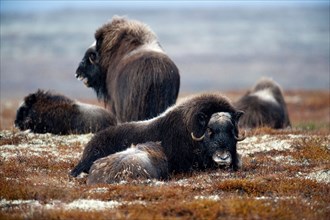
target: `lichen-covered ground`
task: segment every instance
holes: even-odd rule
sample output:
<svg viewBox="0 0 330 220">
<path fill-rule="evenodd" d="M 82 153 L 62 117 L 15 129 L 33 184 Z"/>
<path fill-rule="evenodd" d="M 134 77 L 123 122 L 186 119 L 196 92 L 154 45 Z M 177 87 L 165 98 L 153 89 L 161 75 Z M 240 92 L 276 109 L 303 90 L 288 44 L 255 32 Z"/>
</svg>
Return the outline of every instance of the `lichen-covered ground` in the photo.
<svg viewBox="0 0 330 220">
<path fill-rule="evenodd" d="M 237 172 L 226 169 L 192 173 L 183 175 L 176 175 L 166 182 L 153 180 L 124 182 L 118 184 L 89 186 L 85 184 L 86 176 L 78 179 L 68 177 L 68 173 L 78 161 L 85 145 L 94 134 L 61 136 L 46 134 L 34 134 L 10 128 L 2 128 L 0 132 L 0 219 L 157 219 L 330 219 L 330 164 L 329 97 L 328 93 L 312 93 L 310 98 L 304 93 L 286 93 L 290 116 L 293 123 L 292 129 L 278 131 L 266 128 L 247 131 L 247 138 L 238 144 L 238 150 L 243 158 L 243 168 Z M 1 117 L 6 113 L 2 112 Z"/>
</svg>

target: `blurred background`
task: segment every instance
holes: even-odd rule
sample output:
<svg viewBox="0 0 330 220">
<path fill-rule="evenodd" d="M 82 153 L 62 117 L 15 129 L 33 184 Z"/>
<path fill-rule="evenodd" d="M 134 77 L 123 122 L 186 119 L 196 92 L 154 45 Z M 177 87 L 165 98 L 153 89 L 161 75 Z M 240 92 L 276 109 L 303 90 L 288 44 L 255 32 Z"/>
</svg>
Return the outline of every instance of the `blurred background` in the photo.
<svg viewBox="0 0 330 220">
<path fill-rule="evenodd" d="M 116 15 L 126 16 L 132 19 L 136 19 L 148 24 L 157 35 L 162 46 L 179 68 L 181 73 L 181 94 L 208 91 L 228 91 L 249 89 L 262 76 L 270 76 L 286 90 L 304 89 L 311 90 L 329 90 L 329 1 L 190 1 L 32 1 L 1 1 L 1 101 L 8 99 L 21 99 L 29 93 L 34 92 L 39 88 L 53 90 L 77 99 L 96 99 L 96 95 L 74 76 L 76 69 L 86 50 L 94 40 L 94 33 L 96 29 Z"/>
</svg>

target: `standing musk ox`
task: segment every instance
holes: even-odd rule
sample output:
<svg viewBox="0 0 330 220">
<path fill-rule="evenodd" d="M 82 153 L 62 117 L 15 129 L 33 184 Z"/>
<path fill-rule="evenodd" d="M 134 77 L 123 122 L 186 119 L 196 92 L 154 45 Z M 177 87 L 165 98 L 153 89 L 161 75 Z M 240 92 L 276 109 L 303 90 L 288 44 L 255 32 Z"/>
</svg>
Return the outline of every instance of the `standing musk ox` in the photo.
<svg viewBox="0 0 330 220">
<path fill-rule="evenodd" d="M 268 78 L 263 78 L 258 81 L 256 85 L 234 104 L 236 108 L 245 112 L 245 113 L 240 120 L 239 126 L 242 127 L 248 128 L 265 127 L 269 127 L 277 129 L 286 128 L 291 126 L 287 108 L 280 86 L 272 80 Z"/>
<path fill-rule="evenodd" d="M 83 172 L 88 172 L 94 161 L 98 159 L 126 149 L 132 145 L 149 142 L 161 142 L 162 147 L 168 161 L 168 169 L 170 173 L 175 172 L 187 172 L 195 169 L 199 170 L 207 168 L 214 164 L 212 157 L 204 156 L 207 152 L 203 147 L 203 142 L 210 118 L 214 113 L 221 112 L 227 112 L 236 124 L 242 112 L 235 109 L 229 101 L 229 100 L 218 94 L 202 94 L 186 100 L 168 109 L 162 114 L 150 120 L 125 123 L 110 127 L 97 133 L 85 147 L 81 160 L 71 172 L 71 176 L 76 176 Z M 235 137 L 238 137 L 238 129 L 234 129 Z M 237 164 L 237 158 L 233 157 L 233 163 Z"/>
<path fill-rule="evenodd" d="M 76 72 L 76 77 L 84 82 L 87 87 L 93 88 L 96 92 L 98 98 L 103 100 L 106 106 L 116 117 L 119 122 L 139 121 L 152 118 L 163 112 L 176 101 L 179 91 L 180 81 L 179 70 L 173 62 L 166 54 L 160 45 L 156 36 L 150 28 L 144 24 L 136 21 L 118 17 L 114 17 L 111 22 L 104 25 L 96 31 L 95 36 L 96 41 L 86 52 Z"/>
<path fill-rule="evenodd" d="M 165 156 L 164 149 L 159 142 L 149 142 L 142 144 L 138 144 L 127 149 L 96 160 L 90 168 L 86 184 L 111 183 L 119 182 L 123 180 L 127 181 L 139 179 L 139 180 L 150 179 L 159 179 L 163 180 L 169 178 L 167 157 Z M 207 127 L 200 151 L 200 156 L 204 157 L 204 167 L 215 168 L 218 166 L 229 166 L 236 170 L 241 167 L 241 161 L 240 157 L 237 153 L 236 145 L 238 141 L 243 140 L 236 137 L 237 132 L 237 121 L 232 119 L 231 114 L 222 112 L 212 115 Z"/>
<path fill-rule="evenodd" d="M 111 125 L 116 125 L 116 120 L 112 114 L 104 109 L 96 106 L 84 104 L 74 101 L 62 95 L 38 90 L 38 91 L 25 97 L 24 101 L 18 109 L 17 112 L 15 122 L 15 126 L 22 130 L 26 130 L 29 129 L 34 132 L 39 133 L 68 134 L 96 132 L 106 128 Z"/>
</svg>

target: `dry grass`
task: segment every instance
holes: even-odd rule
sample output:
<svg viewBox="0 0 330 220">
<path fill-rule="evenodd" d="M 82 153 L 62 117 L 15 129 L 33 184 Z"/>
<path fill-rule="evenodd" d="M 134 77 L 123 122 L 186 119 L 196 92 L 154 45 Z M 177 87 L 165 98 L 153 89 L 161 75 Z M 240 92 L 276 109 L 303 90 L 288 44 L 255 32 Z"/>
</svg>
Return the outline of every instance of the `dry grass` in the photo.
<svg viewBox="0 0 330 220">
<path fill-rule="evenodd" d="M 329 95 L 324 92 L 311 93 L 305 92 L 287 92 L 287 97 L 293 129 L 278 131 L 267 128 L 252 130 L 247 133 L 249 137 L 238 146 L 238 150 L 243 154 L 243 169 L 237 172 L 225 169 L 172 176 L 171 180 L 164 182 L 152 180 L 106 185 L 87 186 L 84 178 L 77 179 L 69 178 L 68 173 L 77 162 L 85 145 L 93 135 L 68 136 L 38 135 L 20 132 L 2 124 L 0 134 L 0 219 L 169 219 L 328 219 L 330 215 L 330 147 L 329 118 Z M 13 114 L 9 111 L 1 111 L 1 118 Z"/>
</svg>

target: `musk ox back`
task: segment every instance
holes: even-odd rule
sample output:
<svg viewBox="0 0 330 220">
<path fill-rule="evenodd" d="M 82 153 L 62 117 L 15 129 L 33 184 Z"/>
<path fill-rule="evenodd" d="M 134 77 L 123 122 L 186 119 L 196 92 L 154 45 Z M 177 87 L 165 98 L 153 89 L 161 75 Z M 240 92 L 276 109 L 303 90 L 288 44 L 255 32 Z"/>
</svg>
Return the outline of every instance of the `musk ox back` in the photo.
<svg viewBox="0 0 330 220">
<path fill-rule="evenodd" d="M 90 170 L 88 175 L 87 184 L 104 183 L 112 183 L 116 182 L 133 180 L 154 179 L 168 179 L 168 164 L 167 159 L 159 142 L 148 142 L 143 144 L 139 144 L 131 147 L 123 151 L 109 155 L 109 156 L 96 160 L 93 164 Z"/>
<path fill-rule="evenodd" d="M 86 146 L 81 159 L 77 166 L 71 172 L 71 176 L 76 176 L 83 172 L 88 172 L 94 161 L 98 159 L 126 149 L 134 144 L 149 142 L 161 142 L 169 164 L 168 168 L 170 172 L 186 172 L 191 170 L 206 169 L 211 164 L 206 162 L 203 153 L 203 141 L 209 121 L 212 115 L 217 112 L 227 112 L 233 119 L 237 120 L 242 113 L 238 111 L 230 104 L 229 100 L 218 94 L 201 94 L 185 100 L 171 107 L 158 117 L 144 121 L 124 123 L 117 126 L 112 126 L 104 130 L 97 133 Z"/>
<path fill-rule="evenodd" d="M 97 132 L 111 125 L 116 125 L 116 120 L 112 114 L 100 107 L 79 103 L 59 94 L 38 90 L 37 92 L 30 94 L 24 98 L 24 101 L 17 111 L 15 122 L 15 126 L 22 130 L 25 130 L 29 129 L 34 132 L 39 133 L 68 134 Z"/>
<path fill-rule="evenodd" d="M 118 17 L 114 17 L 111 22 L 107 23 L 98 29 L 95 34 L 96 41 L 86 52 L 76 72 L 76 77 L 84 82 L 88 87 L 92 87 L 96 92 L 99 99 L 103 99 L 107 107 L 116 117 L 119 122 L 125 122 L 142 120 L 152 118 L 158 115 L 164 111 L 176 101 L 179 91 L 180 81 L 179 70 L 173 62 L 166 54 L 160 45 L 156 36 L 149 27 L 142 23 L 137 21 Z"/>
<path fill-rule="evenodd" d="M 287 108 L 280 86 L 272 80 L 267 78 L 263 78 L 258 81 L 256 85 L 234 104 L 236 108 L 245 112 L 240 121 L 239 126 L 242 127 L 248 128 L 265 127 L 269 127 L 277 129 L 284 128 L 291 126 Z"/>
</svg>

